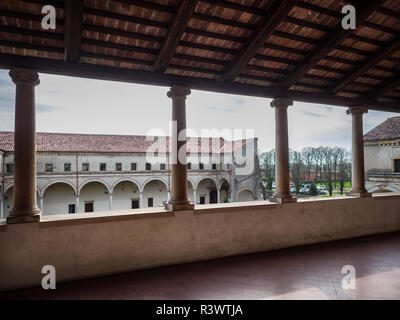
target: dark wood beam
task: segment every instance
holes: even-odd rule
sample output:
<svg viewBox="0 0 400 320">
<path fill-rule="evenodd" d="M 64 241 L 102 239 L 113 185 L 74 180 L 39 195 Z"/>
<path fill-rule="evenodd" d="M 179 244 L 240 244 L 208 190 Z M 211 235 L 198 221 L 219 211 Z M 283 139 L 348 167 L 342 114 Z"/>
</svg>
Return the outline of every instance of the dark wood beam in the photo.
<svg viewBox="0 0 400 320">
<path fill-rule="evenodd" d="M 382 97 L 387 93 L 388 93 L 393 90 L 394 90 L 398 87 L 400 87 L 400 75 L 398 75 L 396 76 L 391 78 L 382 85 L 375 91 L 370 95 L 373 97 Z"/>
<path fill-rule="evenodd" d="M 163 44 L 159 53 L 153 66 L 152 71 L 161 73 L 165 72 L 166 69 L 170 63 L 172 58 L 187 27 L 190 19 L 197 5 L 198 1 L 196 0 L 180 0 L 176 13 L 171 23 Z"/>
<path fill-rule="evenodd" d="M 365 73 L 374 66 L 389 56 L 394 52 L 400 48 L 400 37 L 398 36 L 388 44 L 371 57 L 362 63 L 360 67 L 357 68 L 350 71 L 336 86 L 332 88 L 331 92 L 335 94 L 345 88 L 348 84 L 352 82 Z"/>
<path fill-rule="evenodd" d="M 267 15 L 263 18 L 261 23 L 249 37 L 243 45 L 242 48 L 227 67 L 220 80 L 225 81 L 233 81 L 246 67 L 252 58 L 256 55 L 257 51 L 261 48 L 272 34 L 276 28 L 284 19 L 296 4 L 299 0 L 275 0 L 270 7 Z"/>
<path fill-rule="evenodd" d="M 340 21 L 332 32 L 326 35 L 321 43 L 314 48 L 309 55 L 306 56 L 297 67 L 293 69 L 291 73 L 287 77 L 280 85 L 280 86 L 288 88 L 298 80 L 302 78 L 308 71 L 322 59 L 328 55 L 330 51 L 337 47 L 346 37 L 355 32 L 355 30 L 343 30 Z M 363 4 L 356 7 L 357 15 L 357 24 L 360 25 L 386 1 L 384 0 L 373 0 L 371 1 L 364 1 Z"/>
<path fill-rule="evenodd" d="M 64 33 L 64 46 L 65 50 L 64 57 L 65 61 L 72 62 L 79 62 L 80 57 L 81 53 L 82 29 L 83 19 L 83 1 L 69 0 L 65 0 L 64 7 L 65 22 Z"/>
<path fill-rule="evenodd" d="M 398 103 L 380 102 L 370 98 L 348 98 L 330 95 L 324 92 L 320 93 L 310 93 L 293 90 L 279 89 L 271 87 L 251 85 L 239 83 L 223 82 L 210 79 L 204 79 L 140 71 L 83 63 L 66 62 L 50 59 L 4 54 L 0 54 L 0 69 L 10 69 L 14 67 L 18 67 L 35 68 L 38 72 L 58 75 L 124 82 L 163 86 L 170 86 L 177 83 L 185 83 L 193 89 L 215 92 L 270 98 L 282 96 L 288 97 L 298 101 L 305 102 L 347 107 L 350 105 L 363 105 L 371 109 L 390 112 L 396 112 L 400 113 L 400 108 Z"/>
</svg>

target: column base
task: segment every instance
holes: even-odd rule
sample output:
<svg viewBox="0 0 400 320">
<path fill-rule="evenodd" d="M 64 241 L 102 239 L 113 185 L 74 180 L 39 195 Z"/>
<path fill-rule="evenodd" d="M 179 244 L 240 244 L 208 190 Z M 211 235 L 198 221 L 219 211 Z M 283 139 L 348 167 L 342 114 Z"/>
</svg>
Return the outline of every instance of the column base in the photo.
<svg viewBox="0 0 400 320">
<path fill-rule="evenodd" d="M 353 191 L 351 190 L 350 192 L 346 193 L 346 196 L 361 197 L 359 198 L 364 197 L 372 197 L 372 193 L 367 192 L 366 190 L 362 190 L 358 191 L 359 190 Z"/>
<path fill-rule="evenodd" d="M 279 203 L 295 203 L 297 202 L 297 198 L 290 195 L 281 196 L 279 195 L 274 195 L 270 197 L 268 197 L 268 199 L 270 202 Z"/>
<path fill-rule="evenodd" d="M 37 208 L 25 210 L 14 210 L 14 209 L 10 211 L 10 215 L 7 217 L 6 222 L 8 224 L 28 223 L 39 222 L 40 220 L 40 209 L 36 207 Z"/>
<path fill-rule="evenodd" d="M 178 211 L 189 210 L 193 210 L 194 208 L 194 204 L 189 202 L 190 203 L 171 203 L 167 202 L 165 203 L 165 207 L 167 210 Z"/>
</svg>

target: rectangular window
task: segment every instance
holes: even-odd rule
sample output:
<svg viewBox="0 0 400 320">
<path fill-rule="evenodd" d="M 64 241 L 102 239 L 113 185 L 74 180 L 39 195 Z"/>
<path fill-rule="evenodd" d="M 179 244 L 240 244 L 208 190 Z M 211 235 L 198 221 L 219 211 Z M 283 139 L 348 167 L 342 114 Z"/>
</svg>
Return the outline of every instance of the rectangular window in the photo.
<svg viewBox="0 0 400 320">
<path fill-rule="evenodd" d="M 122 171 L 122 163 L 116 163 L 116 171 Z"/>
<path fill-rule="evenodd" d="M 160 165 L 160 169 L 161 171 L 165 171 L 166 169 L 166 164 L 165 163 L 161 163 Z"/>
<path fill-rule="evenodd" d="M 131 163 L 131 171 L 136 171 L 137 169 L 137 164 L 135 163 Z"/>
<path fill-rule="evenodd" d="M 69 163 L 65 163 L 64 166 L 64 172 L 70 172 L 71 170 L 71 164 Z"/>
<path fill-rule="evenodd" d="M 53 172 L 53 164 L 45 164 L 45 172 Z"/>
<path fill-rule="evenodd" d="M 137 199 L 133 200 L 132 201 L 131 208 L 134 209 L 140 208 L 139 207 L 139 200 L 135 200 Z"/>
<path fill-rule="evenodd" d="M 187 169 L 190 170 L 191 170 L 191 163 L 187 163 Z"/>
<path fill-rule="evenodd" d="M 100 171 L 106 171 L 106 163 L 100 163 Z"/>
<path fill-rule="evenodd" d="M 85 212 L 93 212 L 94 210 L 94 203 L 92 202 L 86 202 L 85 205 Z"/>
<path fill-rule="evenodd" d="M 150 207 L 148 208 L 153 207 L 153 198 L 148 198 L 148 207 Z"/>
<path fill-rule="evenodd" d="M 202 170 L 204 169 L 204 164 L 203 163 L 199 163 L 199 169 Z"/>
<path fill-rule="evenodd" d="M 150 171 L 151 169 L 151 164 L 150 163 L 146 163 L 146 171 Z"/>
<path fill-rule="evenodd" d="M 83 163 L 82 166 L 82 171 L 86 172 L 89 171 L 89 163 Z"/>
<path fill-rule="evenodd" d="M 200 204 L 205 204 L 205 198 L 206 197 L 202 196 L 200 198 Z"/>
<path fill-rule="evenodd" d="M 212 169 L 215 170 L 217 169 L 217 165 L 216 164 L 212 164 Z"/>
<path fill-rule="evenodd" d="M 68 207 L 68 212 L 69 214 L 73 214 L 76 213 L 75 208 L 75 204 L 69 204 Z"/>
<path fill-rule="evenodd" d="M 14 171 L 14 165 L 12 164 L 7 164 L 6 167 L 7 173 L 13 173 Z"/>
<path fill-rule="evenodd" d="M 396 173 L 400 173 L 400 159 L 395 159 L 394 162 L 394 172 Z"/>
</svg>

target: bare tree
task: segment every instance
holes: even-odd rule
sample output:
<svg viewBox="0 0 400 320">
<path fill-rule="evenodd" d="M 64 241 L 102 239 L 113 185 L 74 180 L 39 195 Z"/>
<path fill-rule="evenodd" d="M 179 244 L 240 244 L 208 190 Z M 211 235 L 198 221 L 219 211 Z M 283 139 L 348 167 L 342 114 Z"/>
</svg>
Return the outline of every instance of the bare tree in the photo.
<svg viewBox="0 0 400 320">
<path fill-rule="evenodd" d="M 333 148 L 327 147 L 323 147 L 322 151 L 324 158 L 324 162 L 326 177 L 326 179 L 328 187 L 329 195 L 332 196 L 333 192 L 332 180 L 333 162 Z"/>
</svg>

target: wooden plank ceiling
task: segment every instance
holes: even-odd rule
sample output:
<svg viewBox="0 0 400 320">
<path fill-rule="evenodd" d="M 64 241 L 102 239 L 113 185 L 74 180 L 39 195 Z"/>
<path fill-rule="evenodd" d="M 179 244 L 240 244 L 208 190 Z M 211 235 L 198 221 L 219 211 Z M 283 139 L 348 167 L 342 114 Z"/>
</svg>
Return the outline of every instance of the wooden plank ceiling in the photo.
<svg viewBox="0 0 400 320">
<path fill-rule="evenodd" d="M 290 96 L 295 100 L 341 106 L 364 105 L 372 109 L 400 112 L 400 1 L 396 0 L 196 0 L 56 0 L 10 0 L 0 2 L 0 68 L 8 69 L 17 66 L 35 68 L 40 72 L 82 77 L 160 85 L 185 83 L 196 89 L 264 97 Z M 357 30 L 343 30 L 341 26 L 341 8 L 347 4 L 355 5 L 357 12 Z M 45 30 L 41 28 L 42 6 L 48 4 L 55 5 L 57 14 L 56 30 Z"/>
</svg>

